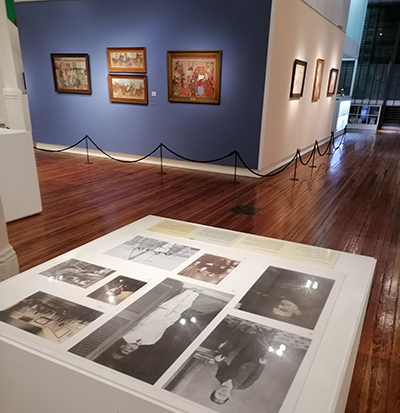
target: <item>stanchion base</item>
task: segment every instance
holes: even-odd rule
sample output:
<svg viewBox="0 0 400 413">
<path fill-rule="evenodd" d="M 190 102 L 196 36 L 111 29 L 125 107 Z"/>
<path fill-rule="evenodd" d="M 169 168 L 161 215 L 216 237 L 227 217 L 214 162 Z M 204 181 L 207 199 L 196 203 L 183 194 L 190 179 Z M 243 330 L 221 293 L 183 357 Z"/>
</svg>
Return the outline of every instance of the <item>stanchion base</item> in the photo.
<svg viewBox="0 0 400 413">
<path fill-rule="evenodd" d="M 161 175 L 165 175 L 167 173 L 163 172 L 158 172 L 157 174 Z"/>
<path fill-rule="evenodd" d="M 299 181 L 299 179 L 297 178 L 290 178 L 290 180 L 295 181 Z"/>
<path fill-rule="evenodd" d="M 92 164 L 92 162 L 87 162 L 89 161 L 85 162 L 85 164 Z"/>
<path fill-rule="evenodd" d="M 241 183 L 238 181 L 234 181 L 231 183 L 235 185 Z"/>
<path fill-rule="evenodd" d="M 313 168 L 317 168 L 317 166 L 315 165 L 311 165 L 308 167 Z"/>
</svg>

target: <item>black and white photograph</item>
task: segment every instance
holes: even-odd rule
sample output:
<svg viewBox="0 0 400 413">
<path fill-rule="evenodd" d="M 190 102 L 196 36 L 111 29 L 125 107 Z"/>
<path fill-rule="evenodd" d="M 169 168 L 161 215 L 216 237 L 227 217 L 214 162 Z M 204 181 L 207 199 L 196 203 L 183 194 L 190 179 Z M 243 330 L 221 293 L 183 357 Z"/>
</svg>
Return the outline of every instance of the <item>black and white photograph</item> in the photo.
<svg viewBox="0 0 400 413">
<path fill-rule="evenodd" d="M 225 306 L 233 296 L 228 294 L 182 282 L 174 279 L 167 278 L 119 313 L 112 319 L 69 350 L 71 352 L 128 375 L 151 384 L 155 383 L 181 354 Z"/>
<path fill-rule="evenodd" d="M 170 271 L 176 268 L 199 251 L 199 249 L 188 246 L 156 239 L 140 236 L 135 236 L 133 239 L 129 240 L 118 246 L 106 252 L 107 255 L 150 266 Z"/>
<path fill-rule="evenodd" d="M 269 266 L 266 270 L 239 302 L 237 308 L 244 311 L 270 318 L 313 330 L 315 327 L 334 284 L 334 280 L 318 276 L 272 266 Z"/>
<path fill-rule="evenodd" d="M 68 283 L 75 286 L 83 288 L 87 288 L 103 279 L 116 271 L 114 270 L 97 265 L 72 258 L 40 273 L 40 274 L 49 278 L 49 281 L 58 281 Z"/>
<path fill-rule="evenodd" d="M 6 323 L 55 343 L 62 343 L 80 331 L 104 313 L 70 301 L 39 291 L 17 303 L 10 308 L 0 311 L 0 320 Z"/>
<path fill-rule="evenodd" d="M 278 413 L 283 403 L 311 342 L 309 339 L 277 329 L 272 328 L 233 316 L 228 315 L 203 342 L 167 383 L 164 388 L 169 391 L 218 412 L 241 413 L 247 412 Z"/>
<path fill-rule="evenodd" d="M 181 275 L 202 281 L 214 284 L 218 284 L 240 264 L 240 261 L 238 261 L 223 257 L 210 254 L 204 254 L 178 274 Z"/>
<path fill-rule="evenodd" d="M 101 287 L 88 295 L 88 297 L 113 305 L 117 305 L 123 301 L 146 284 L 145 282 L 123 276 L 118 276 L 111 281 Z"/>
</svg>

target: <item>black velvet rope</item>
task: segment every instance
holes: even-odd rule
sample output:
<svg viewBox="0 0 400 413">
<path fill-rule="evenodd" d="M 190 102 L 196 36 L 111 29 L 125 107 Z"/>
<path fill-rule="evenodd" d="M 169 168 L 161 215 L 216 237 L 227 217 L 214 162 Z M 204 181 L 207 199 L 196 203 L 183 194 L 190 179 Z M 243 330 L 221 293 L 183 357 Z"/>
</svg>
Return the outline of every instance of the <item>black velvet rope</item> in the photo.
<svg viewBox="0 0 400 413">
<path fill-rule="evenodd" d="M 296 153 L 290 161 L 276 170 L 266 174 L 261 174 L 255 171 L 248 166 L 238 151 L 233 151 L 226 155 L 221 157 L 209 160 L 197 160 L 185 157 L 177 153 L 162 143 L 161 143 L 148 154 L 138 159 L 132 160 L 124 160 L 118 159 L 110 155 L 103 150 L 87 135 L 73 145 L 59 150 L 52 150 L 39 148 L 35 147 L 35 149 L 47 152 L 63 152 L 72 148 L 84 141 L 90 141 L 94 147 L 107 157 L 113 160 L 124 163 L 134 163 L 139 162 L 153 155 L 157 150 L 161 150 L 161 164 L 162 162 L 162 148 L 164 148 L 171 153 L 179 158 L 190 162 L 203 163 L 213 163 L 230 157 L 235 155 L 235 178 L 236 176 L 236 171 L 237 159 L 239 159 L 245 169 L 246 169 L 254 175 L 261 177 L 270 177 L 278 175 L 285 170 L 295 161 L 299 158 L 300 163 L 305 166 L 308 165 L 317 152 L 320 156 L 324 156 L 332 147 L 334 152 L 343 144 L 345 135 L 347 132 L 346 129 L 338 146 L 335 146 L 335 142 L 334 133 L 331 134 L 324 152 L 322 154 L 317 140 L 315 142 L 313 148 L 310 153 L 308 160 L 303 162 L 300 149 L 297 149 Z"/>
</svg>

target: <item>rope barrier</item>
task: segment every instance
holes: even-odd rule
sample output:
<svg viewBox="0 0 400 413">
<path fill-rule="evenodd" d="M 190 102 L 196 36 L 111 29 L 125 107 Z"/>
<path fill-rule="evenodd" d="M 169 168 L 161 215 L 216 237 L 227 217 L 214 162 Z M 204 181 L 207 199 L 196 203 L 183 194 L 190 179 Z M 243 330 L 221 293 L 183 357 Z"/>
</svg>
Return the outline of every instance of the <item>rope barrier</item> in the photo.
<svg viewBox="0 0 400 413">
<path fill-rule="evenodd" d="M 311 168 L 315 168 L 315 154 L 317 153 L 321 156 L 334 154 L 329 150 L 333 149 L 333 153 L 342 146 L 344 141 L 347 131 L 346 128 L 338 146 L 335 146 L 335 140 L 334 133 L 332 132 L 326 147 L 322 154 L 317 140 L 316 139 L 307 161 L 303 161 L 300 149 L 297 149 L 295 154 L 291 160 L 285 165 L 272 172 L 265 174 L 258 173 L 248 166 L 238 151 L 233 151 L 226 155 L 221 157 L 209 160 L 196 160 L 185 157 L 177 153 L 162 143 L 161 143 L 148 154 L 140 158 L 133 160 L 124 160 L 118 159 L 110 155 L 103 150 L 87 135 L 73 145 L 59 150 L 52 150 L 39 148 L 35 147 L 35 149 L 47 152 L 62 152 L 74 148 L 85 140 L 86 148 L 87 163 L 90 164 L 89 157 L 88 141 L 90 141 L 94 147 L 107 157 L 113 160 L 124 163 L 134 163 L 139 162 L 153 155 L 156 151 L 160 150 L 160 164 L 161 170 L 159 174 L 166 174 L 163 170 L 163 148 L 177 157 L 186 161 L 200 163 L 212 163 L 235 156 L 234 175 L 234 179 L 233 183 L 237 184 L 237 174 L 238 160 L 241 162 L 244 168 L 254 175 L 263 178 L 276 176 L 284 171 L 295 161 L 294 176 L 291 180 L 298 181 L 296 177 L 297 167 L 297 159 L 299 159 L 300 163 L 305 166 L 309 164 L 312 158 L 312 163 Z"/>
</svg>

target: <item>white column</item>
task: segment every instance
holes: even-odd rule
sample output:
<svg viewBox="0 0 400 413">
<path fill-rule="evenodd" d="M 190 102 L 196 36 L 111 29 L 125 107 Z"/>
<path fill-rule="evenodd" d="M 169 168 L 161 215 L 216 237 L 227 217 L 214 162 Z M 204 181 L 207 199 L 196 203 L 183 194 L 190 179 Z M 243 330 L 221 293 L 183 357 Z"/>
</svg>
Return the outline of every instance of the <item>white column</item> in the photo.
<svg viewBox="0 0 400 413">
<path fill-rule="evenodd" d="M 4 85 L 2 92 L 4 97 L 6 113 L 6 124 L 11 129 L 26 130 L 23 108 L 22 97 L 22 92 L 18 86 L 16 71 L 9 30 L 5 4 L 5 0 L 0 0 L 0 62 Z"/>
<path fill-rule="evenodd" d="M 9 243 L 7 229 L 3 209 L 2 203 L 0 197 L 0 282 L 19 273 L 19 269 L 18 260 L 16 254 L 14 250 Z"/>
</svg>

